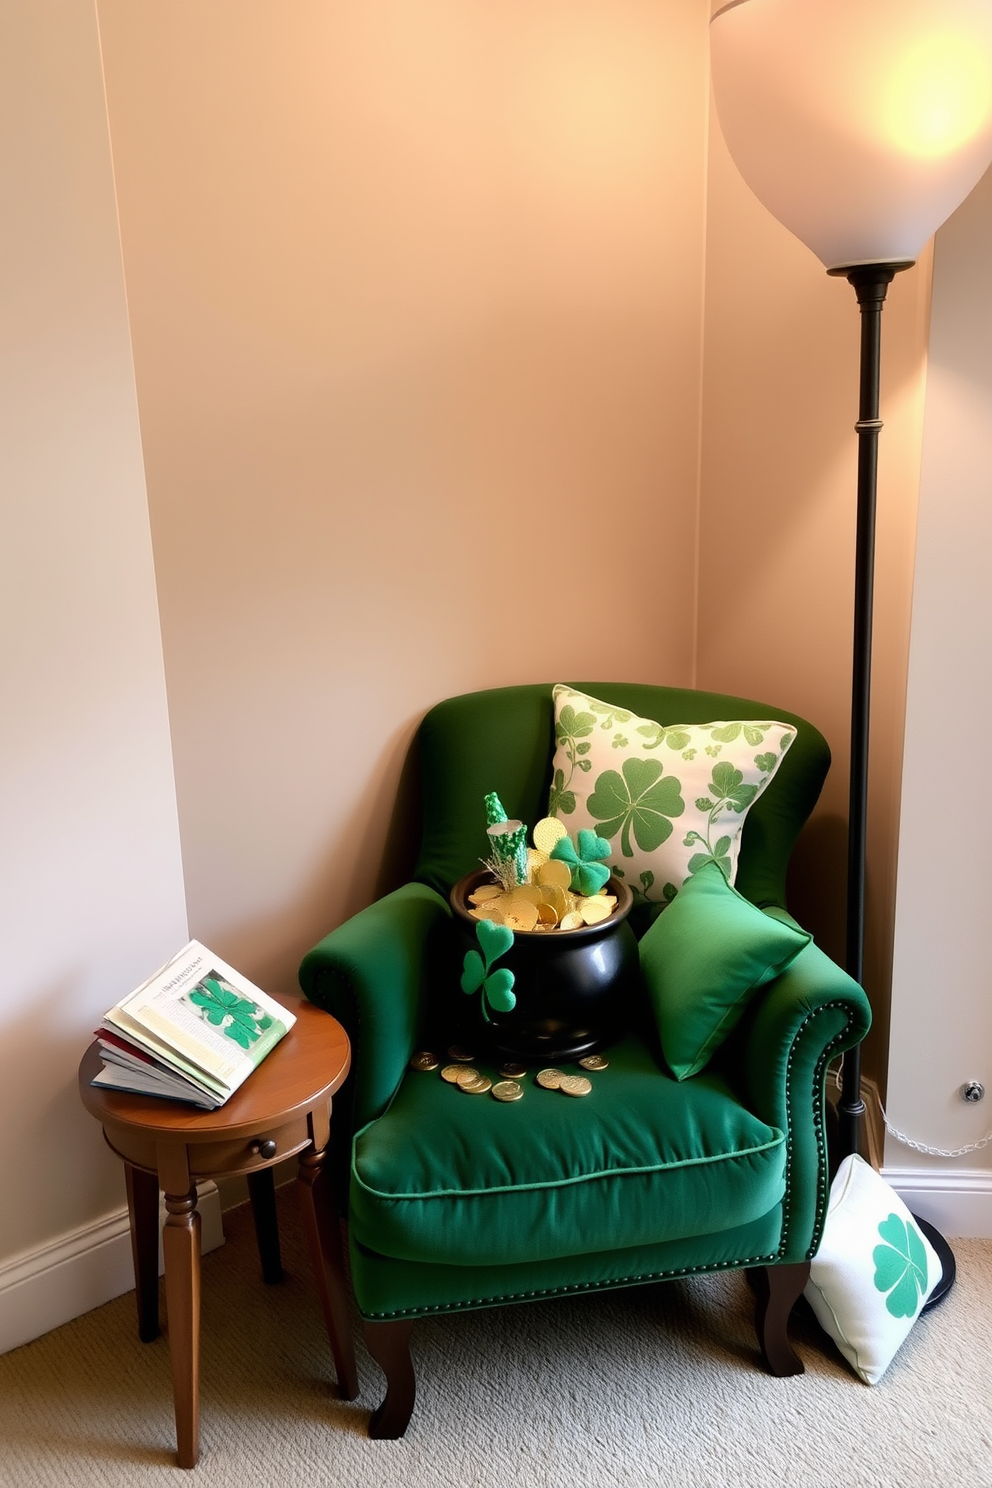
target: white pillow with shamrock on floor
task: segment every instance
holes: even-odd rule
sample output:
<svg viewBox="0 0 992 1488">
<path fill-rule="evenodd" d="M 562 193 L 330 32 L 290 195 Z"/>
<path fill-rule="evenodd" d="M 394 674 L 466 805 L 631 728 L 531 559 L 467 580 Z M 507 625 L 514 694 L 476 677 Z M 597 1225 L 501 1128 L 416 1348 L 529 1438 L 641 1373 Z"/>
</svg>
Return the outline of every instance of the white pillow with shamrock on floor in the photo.
<svg viewBox="0 0 992 1488">
<path fill-rule="evenodd" d="M 767 787 L 797 733 L 793 725 L 771 720 L 719 720 L 703 724 L 662 724 L 601 701 L 560 683 L 553 688 L 556 745 L 548 815 L 561 817 L 572 837 L 585 827 L 611 842 L 610 869 L 626 881 L 638 901 L 665 904 L 703 863 L 717 862 L 730 883 L 735 881 L 741 831 L 747 811 Z"/>
<path fill-rule="evenodd" d="M 884 1179 L 858 1155 L 851 1155 L 842 1162 L 833 1181 L 822 1240 L 813 1261 L 805 1294 L 820 1323 L 862 1380 L 871 1385 L 879 1382 L 942 1276 L 941 1262 L 901 1199 Z"/>
</svg>

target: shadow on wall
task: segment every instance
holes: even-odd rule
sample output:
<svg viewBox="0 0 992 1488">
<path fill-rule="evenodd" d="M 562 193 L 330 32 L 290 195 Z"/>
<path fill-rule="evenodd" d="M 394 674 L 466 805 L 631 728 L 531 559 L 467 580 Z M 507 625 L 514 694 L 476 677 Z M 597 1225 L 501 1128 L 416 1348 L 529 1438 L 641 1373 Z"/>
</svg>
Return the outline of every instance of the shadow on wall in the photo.
<svg viewBox="0 0 992 1488">
<path fill-rule="evenodd" d="M 847 834 L 846 819 L 834 813 L 813 817 L 800 835 L 790 862 L 787 880 L 787 895 L 790 911 L 802 926 L 811 932 L 820 948 L 841 966 L 846 958 L 844 941 Z"/>
</svg>

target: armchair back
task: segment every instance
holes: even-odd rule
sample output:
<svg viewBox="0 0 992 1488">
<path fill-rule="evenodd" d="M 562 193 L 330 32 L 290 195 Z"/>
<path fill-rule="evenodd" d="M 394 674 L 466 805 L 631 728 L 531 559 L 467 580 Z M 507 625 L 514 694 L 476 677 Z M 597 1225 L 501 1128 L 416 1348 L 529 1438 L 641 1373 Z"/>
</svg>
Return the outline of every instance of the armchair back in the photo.
<svg viewBox="0 0 992 1488">
<path fill-rule="evenodd" d="M 424 717 L 415 742 L 422 814 L 420 851 L 414 877 L 446 896 L 454 883 L 478 866 L 484 843 L 484 795 L 495 789 L 509 814 L 531 826 L 547 813 L 554 749 L 552 682 L 495 689 L 461 695 L 439 703 Z M 830 763 L 829 747 L 817 728 L 791 712 L 733 695 L 635 683 L 575 682 L 574 688 L 664 725 L 740 719 L 775 719 L 795 725 L 798 732 L 770 787 L 750 808 L 745 822 L 736 888 L 757 906 L 785 908 L 786 867 L 796 838 L 815 805 Z"/>
</svg>

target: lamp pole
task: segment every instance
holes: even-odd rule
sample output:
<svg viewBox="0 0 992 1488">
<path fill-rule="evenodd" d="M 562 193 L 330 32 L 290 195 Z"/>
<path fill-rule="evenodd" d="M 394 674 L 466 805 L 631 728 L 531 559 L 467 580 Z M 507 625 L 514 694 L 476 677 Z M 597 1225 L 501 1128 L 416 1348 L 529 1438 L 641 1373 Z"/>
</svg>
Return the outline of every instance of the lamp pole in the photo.
<svg viewBox="0 0 992 1488">
<path fill-rule="evenodd" d="M 846 953 L 847 971 L 863 983 L 870 683 L 877 460 L 881 312 L 890 280 L 916 260 L 924 244 L 972 190 L 992 161 L 992 5 L 983 0 L 768 0 L 711 0 L 711 75 L 722 132 L 741 175 L 772 214 L 816 255 L 829 273 L 847 278 L 856 291 L 861 313 L 858 491 L 852 694 Z M 839 1116 L 841 1157 L 859 1151 L 863 1115 L 860 1054 L 856 1048 L 845 1057 Z M 941 1259 L 945 1275 L 926 1306 L 945 1295 L 954 1278 L 954 1256 L 936 1229 L 917 1218 Z"/>
<path fill-rule="evenodd" d="M 888 287 L 897 272 L 912 265 L 908 261 L 830 268 L 830 275 L 847 278 L 855 290 L 861 314 L 861 348 L 859 389 L 857 506 L 855 567 L 846 914 L 846 971 L 857 982 L 863 985 L 867 846 L 867 821 L 875 535 L 877 496 L 878 438 L 883 425 L 879 416 L 881 317 Z M 865 1105 L 861 1090 L 861 1050 L 859 1044 L 844 1055 L 841 1094 L 838 1106 L 839 1160 L 860 1151 Z M 956 1261 L 947 1240 L 930 1222 L 914 1215 L 940 1259 L 943 1274 L 923 1310 L 929 1310 L 946 1297 L 956 1278 Z"/>
<path fill-rule="evenodd" d="M 881 315 L 888 287 L 897 271 L 910 266 L 909 262 L 833 268 L 829 274 L 847 278 L 855 289 L 861 314 L 861 341 L 859 415 L 855 427 L 858 437 L 858 465 L 854 604 L 847 871 L 846 955 L 845 968 L 856 982 L 863 984 L 865 925 L 868 781 L 878 440 L 882 425 L 879 413 Z M 838 1106 L 840 1158 L 859 1151 L 865 1104 L 862 1097 L 860 1046 L 853 1048 L 844 1059 L 841 1096 Z"/>
</svg>

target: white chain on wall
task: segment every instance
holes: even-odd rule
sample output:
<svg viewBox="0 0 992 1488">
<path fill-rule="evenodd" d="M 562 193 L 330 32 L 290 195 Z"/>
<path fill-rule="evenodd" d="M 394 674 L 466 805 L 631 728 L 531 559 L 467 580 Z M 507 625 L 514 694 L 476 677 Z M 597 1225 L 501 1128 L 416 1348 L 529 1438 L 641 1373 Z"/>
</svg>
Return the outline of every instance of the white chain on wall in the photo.
<svg viewBox="0 0 992 1488">
<path fill-rule="evenodd" d="M 948 1158 L 955 1158 L 973 1153 L 982 1149 L 992 1143 L 992 1132 L 988 1133 L 976 1142 L 969 1143 L 955 1150 L 942 1149 L 914 1140 L 894 1126 L 890 1122 L 880 1097 L 876 1094 L 875 1098 L 887 1132 L 908 1147 L 925 1155 Z M 837 1088 L 841 1089 L 841 1073 L 843 1061 L 837 1067 L 835 1077 Z"/>
</svg>

